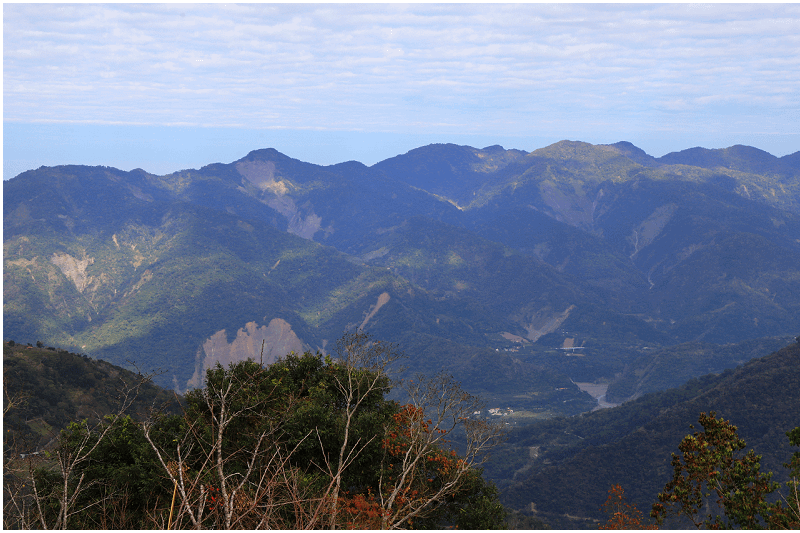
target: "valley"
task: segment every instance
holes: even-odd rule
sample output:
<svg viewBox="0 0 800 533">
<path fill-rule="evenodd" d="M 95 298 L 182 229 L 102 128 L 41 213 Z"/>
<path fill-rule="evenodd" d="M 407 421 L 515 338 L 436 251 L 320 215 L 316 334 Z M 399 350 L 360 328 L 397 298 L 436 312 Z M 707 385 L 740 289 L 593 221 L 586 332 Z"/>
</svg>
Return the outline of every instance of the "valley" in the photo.
<svg viewBox="0 0 800 533">
<path fill-rule="evenodd" d="M 609 420 L 631 406 L 657 402 L 650 414 L 665 413 L 658 399 L 677 394 L 689 402 L 688 382 L 716 383 L 793 342 L 800 329 L 800 169 L 797 154 L 779 158 L 748 146 L 712 150 L 694 148 L 654 158 L 626 141 L 606 146 L 564 141 L 531 152 L 441 144 L 420 147 L 369 167 L 354 161 L 326 166 L 305 163 L 270 149 L 256 150 L 237 160 L 157 176 L 146 171 L 72 165 L 32 169 L 4 182 L 3 336 L 18 343 L 44 343 L 127 368 L 156 373 L 155 384 L 182 394 L 201 385 L 205 369 L 250 358 L 268 364 L 292 351 L 327 353 L 344 331 L 364 330 L 380 341 L 394 343 L 406 355 L 397 379 L 447 372 L 487 404 L 481 418 L 501 420 L 513 428 L 509 464 L 486 466 L 514 509 L 549 509 L 545 499 L 531 487 L 549 475 L 542 465 L 570 469 L 580 419 Z M 592 511 L 561 508 L 553 502 L 548 515 L 596 516 Z M 559 436 L 541 441 L 527 435 L 551 427 Z M 633 436 L 602 430 L 608 442 Z"/>
<path fill-rule="evenodd" d="M 467 355 L 493 348 L 508 376 L 519 350 L 531 349 L 530 362 L 554 363 L 537 349 L 565 348 L 572 360 L 555 365 L 576 381 L 612 380 L 644 349 L 695 341 L 726 343 L 791 334 L 798 326 L 800 291 L 800 219 L 796 168 L 791 157 L 779 159 L 743 146 L 707 152 L 697 149 L 653 159 L 628 143 L 601 145 L 565 141 L 528 153 L 496 146 L 483 149 L 451 145 L 429 145 L 369 167 L 353 162 L 322 167 L 294 160 L 272 149 L 258 150 L 237 161 L 162 176 L 98 167 L 65 166 L 32 170 L 4 183 L 5 335 L 57 343 L 121 364 L 131 358 L 166 370 L 161 384 L 182 391 L 196 383 L 198 362 L 216 358 L 205 350 L 224 331 L 229 346 L 236 331 L 261 330 L 279 322 L 292 339 L 263 334 L 267 353 L 301 349 L 319 350 L 348 328 L 360 327 L 399 343 L 414 331 L 459 343 Z M 170 347 L 165 358 L 150 355 L 154 347 Z M 470 382 L 486 393 L 497 386 Z"/>
<path fill-rule="evenodd" d="M 575 383 L 582 391 L 586 392 L 596 400 L 597 400 L 598 404 L 593 410 L 604 408 L 616 407 L 620 404 L 611 403 L 606 400 L 606 396 L 609 384 L 607 383 L 603 384 L 589 383 Z"/>
</svg>

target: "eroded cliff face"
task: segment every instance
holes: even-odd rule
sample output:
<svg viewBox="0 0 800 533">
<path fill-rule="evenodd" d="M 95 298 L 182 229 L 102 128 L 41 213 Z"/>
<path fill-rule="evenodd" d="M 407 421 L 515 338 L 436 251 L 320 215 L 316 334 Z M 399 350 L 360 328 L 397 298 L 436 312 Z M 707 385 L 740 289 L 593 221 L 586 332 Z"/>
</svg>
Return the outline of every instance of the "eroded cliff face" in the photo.
<svg viewBox="0 0 800 533">
<path fill-rule="evenodd" d="M 562 312 L 558 312 L 550 308 L 546 308 L 534 313 L 525 320 L 522 321 L 522 325 L 527 332 L 526 338 L 532 342 L 535 342 L 544 335 L 555 331 L 569 316 L 575 305 L 570 305 Z"/>
<path fill-rule="evenodd" d="M 321 226 L 322 219 L 314 213 L 310 206 L 306 209 L 299 208 L 289 194 L 294 188 L 293 184 L 276 176 L 274 163 L 270 161 L 244 161 L 236 163 L 236 169 L 246 180 L 241 190 L 255 196 L 262 202 L 285 216 L 288 222 L 287 231 L 306 239 L 311 239 Z"/>
<path fill-rule="evenodd" d="M 94 263 L 94 258 L 91 257 L 79 260 L 66 253 L 54 253 L 50 260 L 50 262 L 59 267 L 66 277 L 74 283 L 79 292 L 83 292 L 93 279 L 85 273 L 88 265 Z"/>
<path fill-rule="evenodd" d="M 375 315 L 391 298 L 387 292 L 384 292 L 379 295 L 375 305 L 371 306 L 364 319 L 358 329 L 363 330 L 367 324 Z"/>
<path fill-rule="evenodd" d="M 293 331 L 290 324 L 282 319 L 276 318 L 271 320 L 269 324 L 260 326 L 255 322 L 249 322 L 242 328 L 238 330 L 236 336 L 231 343 L 227 343 L 227 333 L 224 329 L 217 332 L 205 341 L 197 353 L 195 371 L 192 377 L 186 384 L 185 390 L 202 386 L 205 376 L 206 370 L 214 366 L 218 362 L 224 367 L 236 362 L 245 360 L 249 358 L 267 365 L 292 351 L 298 353 L 303 352 L 306 347 Z"/>
</svg>

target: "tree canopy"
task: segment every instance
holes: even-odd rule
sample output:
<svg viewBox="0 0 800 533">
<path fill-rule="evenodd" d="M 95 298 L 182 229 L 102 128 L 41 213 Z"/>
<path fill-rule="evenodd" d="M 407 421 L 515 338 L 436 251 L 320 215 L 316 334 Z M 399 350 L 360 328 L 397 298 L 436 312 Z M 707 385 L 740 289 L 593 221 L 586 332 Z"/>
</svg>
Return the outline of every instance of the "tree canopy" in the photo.
<svg viewBox="0 0 800 533">
<path fill-rule="evenodd" d="M 704 430 L 686 436 L 678 447 L 681 453 L 672 455 L 673 477 L 664 487 L 652 509 L 651 516 L 661 523 L 670 515 L 687 517 L 697 528 L 704 527 L 711 529 L 759 529 L 764 527 L 786 529 L 796 529 L 800 524 L 800 505 L 797 479 L 800 468 L 800 452 L 795 452 L 790 463 L 786 464 L 793 479 L 786 484 L 790 494 L 783 501 L 771 502 L 766 497 L 779 489 L 779 484 L 771 481 L 772 473 L 760 472 L 760 457 L 752 449 L 742 455 L 736 453 L 746 448 L 745 441 L 738 436 L 736 426 L 710 412 L 700 414 L 699 421 Z M 800 445 L 800 426 L 786 433 L 792 445 Z M 721 510 L 724 515 L 711 515 Z"/>
<path fill-rule="evenodd" d="M 477 401 L 448 376 L 422 377 L 405 384 L 406 404 L 385 398 L 393 387 L 387 371 L 398 357 L 395 347 L 354 332 L 341 338 L 333 355 L 291 353 L 268 367 L 249 360 L 208 369 L 204 386 L 188 393 L 182 415 L 153 412 L 143 423 L 120 413 L 106 417 L 99 425 L 76 422 L 60 433 L 55 454 L 28 466 L 34 494 L 16 491 L 17 513 L 8 513 L 7 526 L 23 527 L 232 528 L 258 529 L 263 528 L 441 528 L 447 526 L 472 529 L 502 528 L 506 517 L 495 486 L 483 479 L 480 467 L 483 455 L 503 435 L 497 426 L 468 418 Z"/>
</svg>

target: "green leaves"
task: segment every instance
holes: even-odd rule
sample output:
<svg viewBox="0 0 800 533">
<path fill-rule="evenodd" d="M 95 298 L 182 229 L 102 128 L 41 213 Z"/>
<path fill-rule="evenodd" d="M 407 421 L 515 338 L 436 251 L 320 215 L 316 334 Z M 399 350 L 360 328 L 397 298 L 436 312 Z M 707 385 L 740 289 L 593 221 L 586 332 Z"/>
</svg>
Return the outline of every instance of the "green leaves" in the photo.
<svg viewBox="0 0 800 533">
<path fill-rule="evenodd" d="M 737 427 L 711 413 L 700 413 L 699 422 L 705 430 L 685 437 L 679 446 L 681 455 L 672 455 L 673 479 L 665 485 L 663 492 L 658 495 L 659 503 L 654 504 L 651 514 L 660 524 L 668 515 L 680 515 L 688 517 L 696 527 L 721 528 L 729 529 L 734 526 L 750 529 L 759 528 L 769 521 L 771 507 L 763 498 L 777 489 L 778 484 L 770 481 L 772 473 L 760 473 L 760 457 L 751 450 L 739 458 L 735 453 L 745 448 L 745 443 L 736 433 Z M 702 519 L 711 511 L 714 494 L 716 507 L 725 511 L 725 520 L 718 516 Z"/>
</svg>

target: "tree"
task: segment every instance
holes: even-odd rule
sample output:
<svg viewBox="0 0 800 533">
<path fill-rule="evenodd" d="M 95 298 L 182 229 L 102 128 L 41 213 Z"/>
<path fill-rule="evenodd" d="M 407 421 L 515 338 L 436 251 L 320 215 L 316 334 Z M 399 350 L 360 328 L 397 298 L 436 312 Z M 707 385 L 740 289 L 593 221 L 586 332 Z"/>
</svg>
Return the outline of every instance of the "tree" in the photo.
<svg viewBox="0 0 800 533">
<path fill-rule="evenodd" d="M 792 456 L 790 462 L 783 465 L 790 469 L 790 480 L 785 484 L 789 494 L 785 496 L 781 495 L 782 502 L 780 501 L 773 506 L 772 513 L 770 517 L 769 526 L 776 529 L 787 529 L 796 530 L 800 529 L 800 451 L 795 451 Z M 796 446 L 800 446 L 800 427 L 796 427 L 786 433 L 791 445 Z M 782 504 L 786 504 L 785 508 Z"/>
<path fill-rule="evenodd" d="M 114 422 L 110 432 L 100 442 L 82 471 L 89 486 L 81 496 L 82 500 L 103 502 L 105 512 L 91 512 L 84 522 L 84 528 L 90 525 L 104 529 L 142 529 L 153 527 L 148 512 L 167 499 L 172 487 L 161 475 L 154 452 L 144 436 L 139 423 L 127 414 Z"/>
<path fill-rule="evenodd" d="M 35 504 L 38 511 L 38 527 L 63 527 L 67 517 L 69 529 L 142 529 L 151 526 L 147 511 L 168 493 L 155 461 L 155 457 L 138 424 L 127 415 L 116 417 L 108 414 L 99 426 L 93 427 L 86 421 L 72 423 L 60 433 L 55 449 L 44 458 L 29 463 L 37 465 L 29 472 L 36 495 Z M 71 460 L 73 464 L 71 471 L 66 468 Z M 69 499 L 63 498 L 66 489 Z"/>
<path fill-rule="evenodd" d="M 270 380 L 266 369 L 250 360 L 232 365 L 227 371 L 219 365 L 207 371 L 205 387 L 186 394 L 187 407 L 182 418 L 155 416 L 143 425 L 143 432 L 157 457 L 163 473 L 170 480 L 178 499 L 178 509 L 171 509 L 165 528 L 201 527 L 255 529 L 281 527 L 280 506 L 275 505 L 275 492 L 296 492 L 302 481 L 287 464 L 286 449 L 280 445 L 281 424 L 294 407 L 294 397 L 275 394 L 280 385 Z M 175 438 L 163 438 L 174 432 Z"/>
<path fill-rule="evenodd" d="M 444 524 L 450 524 L 461 530 L 477 530 L 504 529 L 507 525 L 508 512 L 499 501 L 499 495 L 497 487 L 491 482 L 484 479 L 480 468 L 474 468 L 467 473 L 454 493 L 449 495 L 426 516 L 413 520 L 413 527 L 417 529 L 439 529 Z"/>
<path fill-rule="evenodd" d="M 129 389 L 119 410 L 95 423 L 75 422 L 62 431 L 48 457 L 27 458 L 27 471 L 15 479 L 30 483 L 29 489 L 4 492 L 15 497 L 4 509 L 15 516 L 4 516 L 4 524 L 14 527 L 103 528 L 142 529 L 146 528 L 309 529 L 440 527 L 444 525 L 485 529 L 502 524 L 505 514 L 494 486 L 483 479 L 479 467 L 483 453 L 501 437 L 498 427 L 468 419 L 477 402 L 449 377 L 421 378 L 406 384 L 407 404 L 385 399 L 391 389 L 390 368 L 399 358 L 396 348 L 359 333 L 344 335 L 332 356 L 307 353 L 290 355 L 267 367 L 250 360 L 208 369 L 204 387 L 187 393 L 181 416 L 154 409 L 143 423 L 123 415 L 136 391 Z M 18 401 L 6 391 L 7 408 L 12 409 Z M 448 440 L 460 440 L 460 457 Z"/>
<path fill-rule="evenodd" d="M 317 428 L 323 459 L 324 470 L 331 480 L 330 497 L 332 508 L 330 512 L 330 527 L 335 528 L 338 522 L 338 503 L 346 471 L 354 461 L 367 459 L 369 454 L 364 453 L 373 443 L 377 444 L 379 435 L 374 430 L 387 422 L 389 413 L 396 410 L 396 406 L 384 400 L 383 395 L 389 391 L 390 381 L 387 374 L 389 367 L 401 357 L 394 345 L 372 340 L 368 335 L 358 332 L 346 334 L 337 341 L 336 352 L 338 364 L 334 366 L 329 358 L 325 363 L 334 369 L 329 373 L 338 402 L 334 402 L 340 412 L 330 419 L 338 422 L 339 430 L 332 446 L 327 449 L 337 452 L 338 457 L 329 455 Z M 372 434 L 364 434 L 363 421 L 373 428 Z M 366 465 L 359 470 L 363 473 L 370 466 Z"/>
<path fill-rule="evenodd" d="M 600 529 L 611 529 L 615 530 L 622 529 L 658 529 L 658 526 L 644 523 L 642 514 L 635 505 L 628 503 L 624 495 L 624 490 L 618 483 L 609 490 L 608 499 L 603 505 L 603 510 L 609 514 L 609 519 L 606 524 L 600 526 Z"/>
<path fill-rule="evenodd" d="M 21 469 L 17 466 L 20 453 L 19 444 L 13 436 L 10 440 L 7 432 L 3 441 L 3 523 L 4 529 L 19 529 L 30 526 L 31 518 L 29 508 L 29 498 L 25 497 L 24 491 L 25 485 L 18 473 Z M 8 420 L 7 415 L 16 411 L 28 402 L 29 394 L 17 391 L 13 393 L 9 391 L 6 374 L 3 373 L 3 415 L 4 421 Z M 8 345 L 13 346 L 14 341 L 9 341 Z"/>
<path fill-rule="evenodd" d="M 474 409 L 475 398 L 462 392 L 452 378 L 426 379 L 406 388 L 411 402 L 404 406 L 384 398 L 391 388 L 388 369 L 399 357 L 394 345 L 377 341 L 362 333 L 351 333 L 339 340 L 334 357 L 315 354 L 289 355 L 267 368 L 248 360 L 224 368 L 218 365 L 207 372 L 205 387 L 187 394 L 187 409 L 179 421 L 179 437 L 171 440 L 159 435 L 160 427 L 170 419 L 155 417 L 142 428 L 177 496 L 173 518 L 164 523 L 165 527 L 284 528 L 396 528 L 445 523 L 489 525 L 490 521 L 502 522 L 503 510 L 493 486 L 483 481 L 477 469 L 482 454 L 501 436 L 498 427 L 469 420 L 466 415 Z M 466 438 L 463 458 L 444 447 L 444 438 L 460 427 Z"/>
<path fill-rule="evenodd" d="M 470 418 L 471 413 L 482 406 L 477 398 L 464 392 L 451 376 L 441 375 L 429 379 L 422 376 L 404 386 L 410 401 L 394 417 L 394 424 L 388 427 L 384 441 L 385 457 L 379 489 L 379 500 L 384 512 L 382 528 L 393 529 L 412 526 L 414 521 L 434 516 L 458 500 L 460 491 L 467 487 L 476 470 L 482 463 L 488 450 L 501 442 L 504 433 L 499 426 Z M 463 432 L 464 449 L 463 456 L 459 457 L 454 450 L 446 451 L 443 447 L 457 432 Z"/>
<path fill-rule="evenodd" d="M 704 526 L 715 529 L 722 528 L 730 529 L 734 526 L 750 529 L 759 528 L 770 522 L 774 507 L 765 500 L 765 496 L 775 491 L 779 484 L 770 481 L 771 473 L 760 473 L 760 457 L 751 450 L 738 458 L 736 452 L 745 448 L 745 443 L 736 433 L 737 428 L 728 421 L 716 418 L 716 413 L 700 413 L 699 422 L 705 430 L 685 437 L 679 446 L 682 456 L 672 454 L 673 478 L 658 496 L 659 502 L 654 504 L 651 515 L 661 524 L 666 516 L 674 515 L 687 516 L 697 528 Z M 724 511 L 725 519 L 717 515 L 711 518 L 710 499 L 713 493 L 716 497 L 716 506 Z"/>
<path fill-rule="evenodd" d="M 107 491 L 96 497 L 88 497 L 89 492 L 98 489 L 104 480 L 90 476 L 87 470 L 101 445 L 117 426 L 118 422 L 124 419 L 123 415 L 135 400 L 142 386 L 150 381 L 150 377 L 139 375 L 130 383 L 122 379 L 118 400 L 119 404 L 116 412 L 95 424 L 85 420 L 72 423 L 59 433 L 54 449 L 42 455 L 32 454 L 26 458 L 24 468 L 14 468 L 16 477 L 15 483 L 21 482 L 25 487 L 25 491 L 19 491 L 9 500 L 12 504 L 12 517 L 7 517 L 19 527 L 40 527 L 44 529 L 67 529 L 74 526 L 73 521 L 78 520 L 83 528 L 92 512 L 119 496 Z"/>
</svg>

